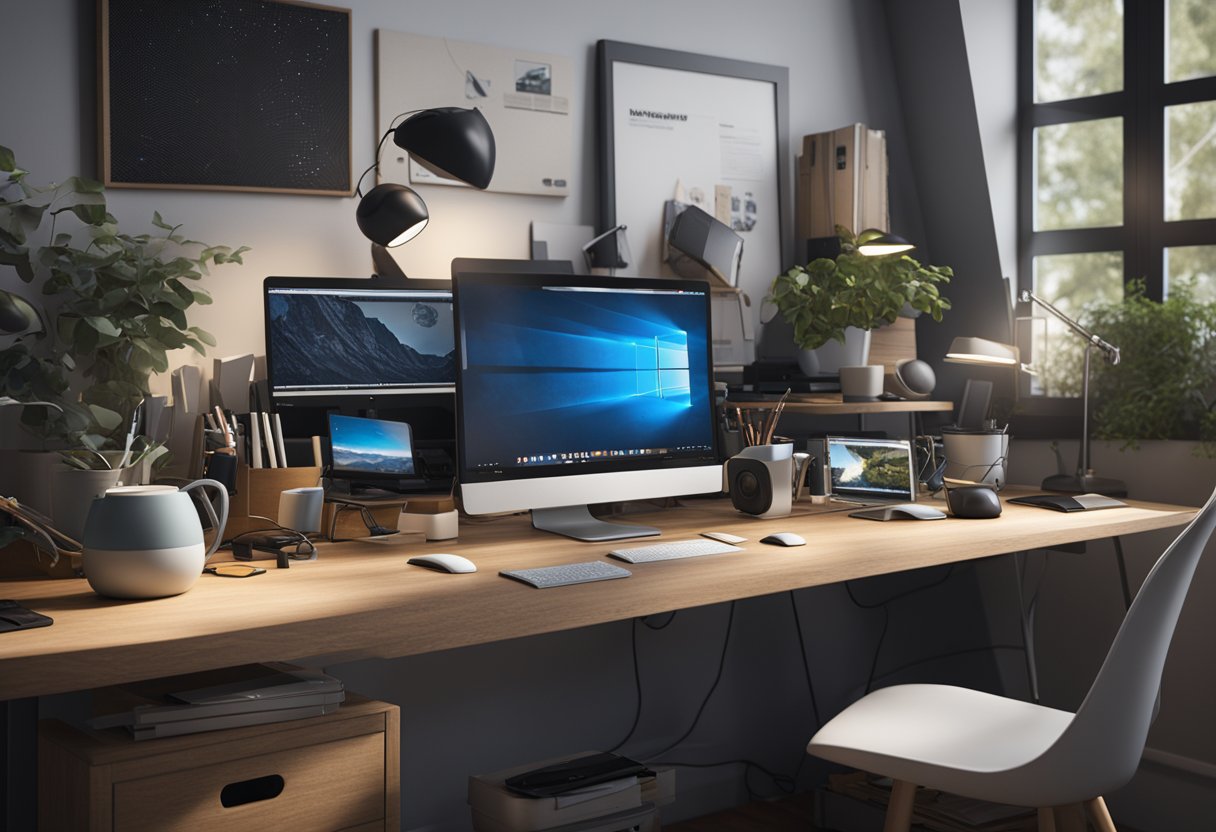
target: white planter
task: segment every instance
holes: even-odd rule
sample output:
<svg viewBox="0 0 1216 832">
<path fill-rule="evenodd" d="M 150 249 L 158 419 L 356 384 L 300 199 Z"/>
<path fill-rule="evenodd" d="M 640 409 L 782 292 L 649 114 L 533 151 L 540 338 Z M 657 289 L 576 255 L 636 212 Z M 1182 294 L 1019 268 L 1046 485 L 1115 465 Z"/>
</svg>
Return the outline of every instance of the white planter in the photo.
<svg viewBox="0 0 1216 832">
<path fill-rule="evenodd" d="M 871 338 L 871 331 L 846 326 L 844 344 L 835 340 L 830 340 L 816 350 L 799 350 L 797 354 L 798 365 L 805 376 L 812 377 L 838 375 L 842 366 L 859 366 L 868 364 Z"/>
<path fill-rule="evenodd" d="M 94 498 L 104 496 L 107 489 L 119 484 L 120 470 L 80 470 L 64 466 L 54 471 L 52 478 L 53 487 L 50 512 L 55 528 L 77 541 L 82 541 L 87 516 Z"/>
</svg>

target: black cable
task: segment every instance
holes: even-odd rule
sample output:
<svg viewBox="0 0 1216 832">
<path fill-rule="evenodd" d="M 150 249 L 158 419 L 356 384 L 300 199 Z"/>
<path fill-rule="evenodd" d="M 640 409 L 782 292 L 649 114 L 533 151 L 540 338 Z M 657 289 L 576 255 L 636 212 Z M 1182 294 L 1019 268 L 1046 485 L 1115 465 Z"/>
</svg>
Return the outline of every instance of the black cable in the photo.
<svg viewBox="0 0 1216 832">
<path fill-rule="evenodd" d="M 795 626 L 798 638 L 800 652 L 816 729 L 822 726 L 822 722 L 813 685 L 806 648 L 794 591 L 790 590 L 788 594 L 793 612 Z"/>
<path fill-rule="evenodd" d="M 745 765 L 744 784 L 750 799 L 756 795 L 750 785 L 749 776 L 752 769 L 756 769 L 771 779 L 776 788 L 784 794 L 793 794 L 796 789 L 796 781 L 795 777 L 778 773 L 753 760 L 740 758 L 720 761 L 703 763 L 679 761 L 653 761 L 649 765 L 662 765 L 674 767 L 697 768 L 711 768 L 732 765 Z"/>
<path fill-rule="evenodd" d="M 940 585 L 950 578 L 957 564 L 950 563 L 941 577 L 930 582 L 910 589 L 899 592 L 880 602 L 874 603 L 866 603 L 859 601 L 854 594 L 849 581 L 843 582 L 846 591 L 854 605 L 862 609 L 873 609 L 885 606 L 893 602 Z"/>
<path fill-rule="evenodd" d="M 884 604 L 881 608 L 884 615 L 882 628 L 876 644 L 864 693 L 869 694 L 873 687 L 877 667 L 881 652 L 889 626 L 890 620 L 890 613 L 889 608 Z"/>
<path fill-rule="evenodd" d="M 858 600 L 849 582 L 845 580 L 844 584 L 847 594 L 854 605 L 862 609 L 872 609 L 881 608 L 884 613 L 883 625 L 874 652 L 865 688 L 865 694 L 871 693 L 876 677 L 877 666 L 890 622 L 890 614 L 888 605 L 896 601 L 941 585 L 952 576 L 956 564 L 951 563 L 941 577 L 928 583 L 895 594 L 881 602 L 868 604 Z"/>
<path fill-rule="evenodd" d="M 875 680 L 888 678 L 915 666 L 968 654 L 997 650 L 1004 650 L 1025 651 L 1025 645 L 1003 644 L 990 645 L 963 649 L 937 654 L 908 662 L 874 677 Z"/>
<path fill-rule="evenodd" d="M 726 659 L 735 610 L 736 602 L 732 600 L 730 604 L 728 617 L 718 669 L 714 680 L 709 690 L 703 700 L 692 722 L 686 731 L 676 740 L 661 750 L 649 756 L 648 761 L 653 759 L 677 747 L 693 733 L 722 678 Z"/>
<path fill-rule="evenodd" d="M 673 611 L 666 614 L 669 617 L 661 624 L 656 626 L 649 623 L 647 619 L 652 616 L 644 616 L 639 619 L 647 628 L 653 631 L 659 631 L 667 628 L 675 619 L 678 611 Z"/>
<path fill-rule="evenodd" d="M 637 624 L 640 619 L 634 618 L 631 622 L 631 642 L 632 658 L 636 695 L 636 705 L 632 723 L 628 731 L 620 741 L 607 750 L 610 754 L 623 747 L 633 736 L 638 726 L 642 709 L 642 690 L 637 642 Z"/>
</svg>

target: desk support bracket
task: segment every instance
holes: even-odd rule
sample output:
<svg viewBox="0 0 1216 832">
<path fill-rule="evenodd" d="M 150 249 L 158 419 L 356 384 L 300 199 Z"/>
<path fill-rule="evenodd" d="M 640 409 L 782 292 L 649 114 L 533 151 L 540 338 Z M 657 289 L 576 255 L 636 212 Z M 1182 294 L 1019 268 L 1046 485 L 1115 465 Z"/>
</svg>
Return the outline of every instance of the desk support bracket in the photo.
<svg viewBox="0 0 1216 832">
<path fill-rule="evenodd" d="M 1026 552 L 1014 552 L 1013 557 L 1016 580 L 1017 600 L 1020 616 L 1028 683 L 1032 703 L 1041 704 L 1035 652 L 1035 640 L 1034 617 L 1037 604 L 1037 593 L 1032 597 L 1029 609 L 1026 605 L 1023 596 L 1023 586 L 1026 567 Z"/>
</svg>

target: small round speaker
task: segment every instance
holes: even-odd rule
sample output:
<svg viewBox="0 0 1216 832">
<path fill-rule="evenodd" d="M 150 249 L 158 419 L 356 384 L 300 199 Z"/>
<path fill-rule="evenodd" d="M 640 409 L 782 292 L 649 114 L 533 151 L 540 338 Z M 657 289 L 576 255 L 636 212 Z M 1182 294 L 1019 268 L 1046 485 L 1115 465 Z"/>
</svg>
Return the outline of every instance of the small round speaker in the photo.
<svg viewBox="0 0 1216 832">
<path fill-rule="evenodd" d="M 773 492 L 771 475 L 765 463 L 756 460 L 736 458 L 729 460 L 729 492 L 734 508 L 749 514 L 761 515 L 768 511 L 773 501 Z"/>
<path fill-rule="evenodd" d="M 885 391 L 905 399 L 923 399 L 931 394 L 936 384 L 936 376 L 931 366 L 926 362 L 915 359 L 906 359 L 897 363 L 893 372 L 885 377 Z"/>
</svg>

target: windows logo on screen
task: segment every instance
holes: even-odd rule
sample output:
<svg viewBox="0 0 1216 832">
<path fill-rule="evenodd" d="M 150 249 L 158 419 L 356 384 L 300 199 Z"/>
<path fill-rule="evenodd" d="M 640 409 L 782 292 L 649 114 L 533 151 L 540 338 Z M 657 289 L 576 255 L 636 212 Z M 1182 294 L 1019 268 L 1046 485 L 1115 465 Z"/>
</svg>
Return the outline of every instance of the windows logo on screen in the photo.
<svg viewBox="0 0 1216 832">
<path fill-rule="evenodd" d="M 637 383 L 637 395 L 679 402 L 691 407 L 690 390 L 690 374 L 687 332 L 680 331 L 667 335 L 654 337 L 651 343 L 635 343 L 635 364 Z"/>
</svg>

